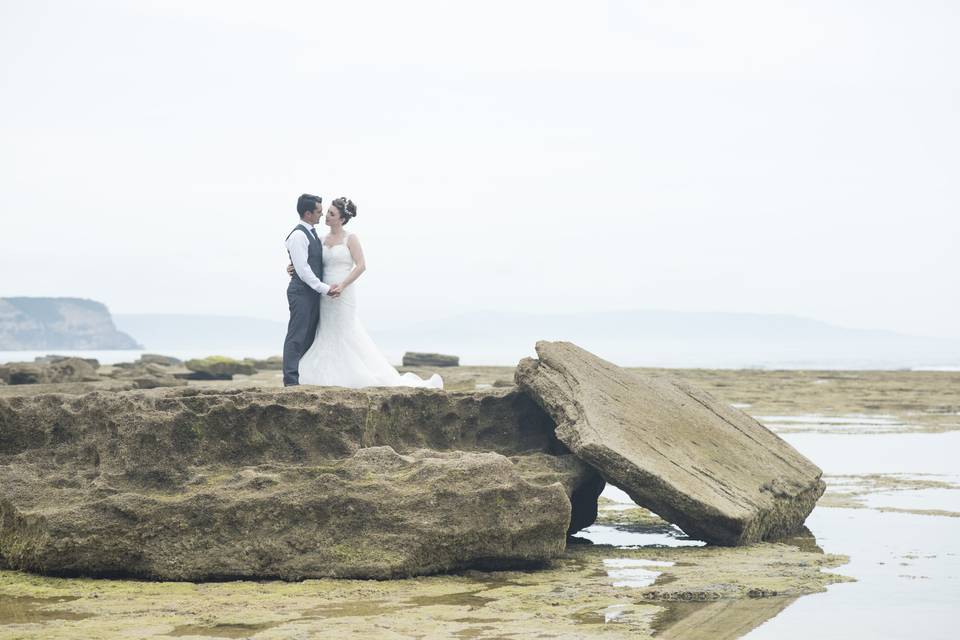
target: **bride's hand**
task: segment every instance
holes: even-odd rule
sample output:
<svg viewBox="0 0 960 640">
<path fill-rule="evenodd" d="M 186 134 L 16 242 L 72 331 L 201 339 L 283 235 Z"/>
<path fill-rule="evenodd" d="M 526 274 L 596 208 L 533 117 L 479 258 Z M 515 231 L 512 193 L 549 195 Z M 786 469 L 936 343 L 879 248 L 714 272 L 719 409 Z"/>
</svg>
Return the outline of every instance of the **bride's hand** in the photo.
<svg viewBox="0 0 960 640">
<path fill-rule="evenodd" d="M 287 272 L 292 278 L 295 272 L 295 271 L 294 267 L 292 263 L 290 263 L 286 269 Z"/>
</svg>

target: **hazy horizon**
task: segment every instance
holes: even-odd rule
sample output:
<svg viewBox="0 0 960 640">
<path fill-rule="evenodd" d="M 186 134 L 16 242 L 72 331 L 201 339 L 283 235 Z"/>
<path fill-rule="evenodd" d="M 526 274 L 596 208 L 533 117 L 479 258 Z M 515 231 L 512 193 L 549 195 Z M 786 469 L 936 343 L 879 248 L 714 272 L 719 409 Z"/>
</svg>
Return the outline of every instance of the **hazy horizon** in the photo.
<svg viewBox="0 0 960 640">
<path fill-rule="evenodd" d="M 891 369 L 941 367 L 960 368 L 960 340 L 926 339 L 891 332 L 844 328 L 801 317 L 780 315 L 646 311 L 638 310 L 629 312 L 552 314 L 497 311 L 461 314 L 414 323 L 370 325 L 370 331 L 379 347 L 397 364 L 406 351 L 437 352 L 459 355 L 463 364 L 486 365 L 513 365 L 523 357 L 534 356 L 534 344 L 540 340 L 569 340 L 606 359 L 627 366 L 731 368 Z M 221 316 L 157 315 L 116 315 L 117 327 L 141 341 L 147 350 L 177 353 L 219 353 L 236 357 L 273 355 L 278 351 L 285 324 L 279 321 Z"/>
<path fill-rule="evenodd" d="M 960 370 L 960 340 L 926 339 L 891 332 L 844 328 L 801 317 L 781 315 L 681 312 L 638 310 L 628 312 L 555 314 L 507 312 L 476 312 L 405 325 L 371 326 L 371 335 L 392 362 L 399 363 L 407 350 L 457 354 L 465 365 L 512 365 L 524 357 L 534 356 L 534 344 L 540 340 L 569 340 L 606 359 L 625 366 L 740 369 L 745 368 L 777 369 L 886 370 L 915 369 Z M 28 348 L 17 351 L 0 350 L 0 362 L 17 362 L 52 353 L 72 353 L 107 363 L 135 360 L 139 353 L 160 353 L 185 359 L 213 355 L 261 358 L 279 354 L 286 323 L 267 319 L 219 315 L 115 314 L 115 326 L 142 345 L 136 349 L 125 348 L 68 350 L 52 344 L 45 349 Z"/>
<path fill-rule="evenodd" d="M 346 227 L 363 241 L 369 268 L 358 283 L 362 318 L 372 327 L 405 325 L 482 310 L 547 313 L 640 309 L 789 314 L 836 325 L 960 339 L 960 182 L 960 79 L 950 61 L 960 58 L 960 7 L 939 2 L 693 2 L 489 2 L 473 6 L 435 1 L 327 3 L 159 0 L 148 4 L 95 0 L 88 2 L 4 3 L 0 10 L 0 125 L 5 143 L 0 149 L 0 296 L 72 296 L 104 301 L 113 313 L 196 313 L 286 319 L 284 237 L 296 223 L 293 203 L 302 191 L 355 199 L 360 215 Z"/>
<path fill-rule="evenodd" d="M 787 313 L 764 313 L 745 311 L 690 310 L 643 308 L 630 308 L 628 309 L 597 309 L 591 310 L 543 312 L 538 310 L 510 309 L 511 313 L 532 317 L 547 315 L 561 317 L 641 313 L 666 314 L 682 314 L 712 316 L 785 318 L 806 321 L 842 330 L 885 333 L 909 337 L 949 340 L 958 340 L 955 338 L 920 334 L 881 328 L 874 326 L 855 326 L 832 322 L 806 315 Z M 365 328 L 378 330 L 392 328 L 403 330 L 419 326 L 426 322 L 452 320 L 463 317 L 500 313 L 505 310 L 490 308 L 476 308 L 463 311 L 455 311 L 420 319 L 402 319 L 398 322 L 395 318 L 374 316 L 369 320 L 363 318 Z M 256 321 L 287 322 L 287 317 L 271 317 L 251 315 L 212 313 L 168 312 L 115 312 L 110 308 L 113 317 L 152 316 L 223 318 L 243 318 Z"/>
</svg>

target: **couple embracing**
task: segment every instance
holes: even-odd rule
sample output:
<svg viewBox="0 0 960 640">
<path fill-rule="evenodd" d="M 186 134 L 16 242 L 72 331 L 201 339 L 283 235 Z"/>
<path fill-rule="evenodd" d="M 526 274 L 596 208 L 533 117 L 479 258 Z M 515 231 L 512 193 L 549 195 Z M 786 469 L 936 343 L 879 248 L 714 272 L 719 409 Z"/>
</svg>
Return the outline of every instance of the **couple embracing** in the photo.
<svg viewBox="0 0 960 640">
<path fill-rule="evenodd" d="M 411 373 L 401 374 L 390 364 L 371 339 L 357 318 L 357 298 L 354 283 L 367 267 L 358 237 L 344 229 L 347 223 L 358 214 L 356 205 L 347 198 L 335 198 L 324 214 L 321 197 L 304 194 L 298 198 L 297 209 L 300 221 L 286 239 L 286 246 L 292 265 L 287 268 L 292 277 L 287 290 L 290 317 L 283 353 L 283 386 L 304 384 L 358 388 L 372 386 L 402 386 L 443 388 L 442 378 L 435 374 L 426 381 Z M 314 229 L 322 217 L 329 230 L 322 236 Z"/>
</svg>

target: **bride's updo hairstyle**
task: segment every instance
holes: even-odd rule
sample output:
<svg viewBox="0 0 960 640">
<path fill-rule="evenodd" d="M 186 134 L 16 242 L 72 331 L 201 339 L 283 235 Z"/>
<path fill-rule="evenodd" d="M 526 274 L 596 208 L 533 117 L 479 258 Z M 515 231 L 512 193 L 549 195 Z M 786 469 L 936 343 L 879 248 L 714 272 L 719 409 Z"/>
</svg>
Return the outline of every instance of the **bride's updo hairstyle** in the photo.
<svg viewBox="0 0 960 640">
<path fill-rule="evenodd" d="M 350 198 L 341 197 L 332 201 L 332 205 L 336 207 L 339 211 L 341 220 L 343 225 L 347 224 L 349 220 L 357 216 L 357 207 Z"/>
</svg>

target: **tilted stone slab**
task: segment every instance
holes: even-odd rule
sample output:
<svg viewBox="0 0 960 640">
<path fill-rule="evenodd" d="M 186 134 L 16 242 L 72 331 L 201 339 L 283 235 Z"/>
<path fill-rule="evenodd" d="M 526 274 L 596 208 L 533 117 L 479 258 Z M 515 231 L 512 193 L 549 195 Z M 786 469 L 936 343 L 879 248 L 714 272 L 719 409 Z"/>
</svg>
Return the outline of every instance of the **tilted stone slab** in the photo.
<svg viewBox="0 0 960 640">
<path fill-rule="evenodd" d="M 796 450 L 746 414 L 716 400 L 706 392 L 670 377 L 629 372 L 568 342 L 540 342 L 535 346 L 539 359 L 523 359 L 516 373 L 517 384 L 531 395 L 557 422 L 556 435 L 573 453 L 602 473 L 606 480 L 625 491 L 636 502 L 682 528 L 690 536 L 720 545 L 740 545 L 779 537 L 799 529 L 825 488 L 820 469 Z"/>
</svg>

